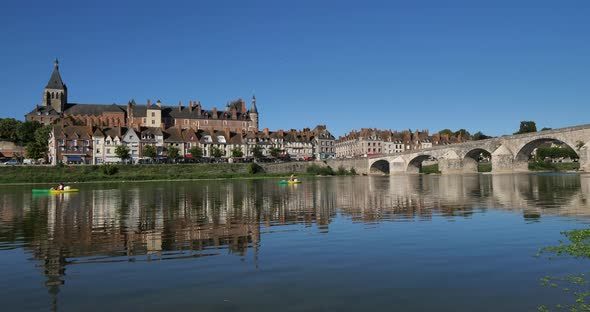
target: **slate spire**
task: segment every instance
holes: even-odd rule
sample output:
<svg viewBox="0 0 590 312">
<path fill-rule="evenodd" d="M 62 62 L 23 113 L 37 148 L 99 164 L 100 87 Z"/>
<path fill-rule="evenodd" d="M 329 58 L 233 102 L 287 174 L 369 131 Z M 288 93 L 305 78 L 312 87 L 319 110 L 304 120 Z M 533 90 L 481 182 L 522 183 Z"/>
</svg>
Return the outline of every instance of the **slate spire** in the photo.
<svg viewBox="0 0 590 312">
<path fill-rule="evenodd" d="M 57 58 L 56 58 L 54 62 L 54 69 L 49 81 L 46 87 L 46 89 L 58 89 L 62 90 L 65 89 L 65 85 L 63 82 L 59 73 L 59 62 Z"/>
</svg>

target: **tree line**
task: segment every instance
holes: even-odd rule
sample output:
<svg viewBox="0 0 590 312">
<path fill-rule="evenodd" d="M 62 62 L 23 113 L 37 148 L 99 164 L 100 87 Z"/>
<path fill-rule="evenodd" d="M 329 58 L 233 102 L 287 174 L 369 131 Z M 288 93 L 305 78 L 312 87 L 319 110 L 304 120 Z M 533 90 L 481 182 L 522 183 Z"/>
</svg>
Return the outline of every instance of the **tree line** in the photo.
<svg viewBox="0 0 590 312">
<path fill-rule="evenodd" d="M 0 118 L 0 141 L 8 141 L 25 147 L 25 152 L 28 158 L 35 159 L 46 158 L 48 150 L 48 141 L 51 130 L 51 126 L 44 126 L 40 123 L 36 121 L 20 121 L 13 118 Z"/>
</svg>

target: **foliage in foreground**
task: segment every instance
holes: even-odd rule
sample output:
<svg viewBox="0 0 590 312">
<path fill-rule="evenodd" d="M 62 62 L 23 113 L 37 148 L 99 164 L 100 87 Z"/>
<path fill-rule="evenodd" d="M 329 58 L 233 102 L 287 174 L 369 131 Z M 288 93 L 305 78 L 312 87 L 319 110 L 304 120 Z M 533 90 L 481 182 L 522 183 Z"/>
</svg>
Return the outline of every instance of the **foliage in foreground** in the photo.
<svg viewBox="0 0 590 312">
<path fill-rule="evenodd" d="M 343 166 L 341 166 L 335 171 L 329 166 L 320 166 L 316 164 L 311 164 L 313 165 L 308 166 L 306 170 L 306 174 L 317 175 L 327 176 L 330 175 L 337 175 L 341 176 L 348 175 L 356 175 L 356 171 L 352 167 L 350 170 L 346 170 Z"/>
<path fill-rule="evenodd" d="M 559 304 L 555 305 L 555 310 L 560 311 L 570 311 L 574 312 L 581 311 L 590 311 L 590 303 L 588 300 L 590 293 L 589 283 L 586 274 L 574 274 L 561 277 L 547 276 L 541 279 L 541 285 L 554 288 L 560 288 L 564 293 L 569 294 L 572 298 L 572 303 Z M 568 242 L 560 241 L 559 245 L 544 247 L 539 251 L 539 255 L 544 254 L 550 254 L 563 257 L 572 257 L 577 258 L 590 259 L 590 229 L 581 229 L 563 232 L 561 233 L 567 238 Z M 551 311 L 547 305 L 538 306 L 538 311 Z"/>
</svg>

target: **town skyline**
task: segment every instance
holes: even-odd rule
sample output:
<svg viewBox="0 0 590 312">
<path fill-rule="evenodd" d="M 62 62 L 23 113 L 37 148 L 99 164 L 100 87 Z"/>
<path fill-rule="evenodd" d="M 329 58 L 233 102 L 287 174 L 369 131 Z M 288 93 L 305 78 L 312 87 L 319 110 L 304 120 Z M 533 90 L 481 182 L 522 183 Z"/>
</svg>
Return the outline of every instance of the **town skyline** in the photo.
<svg viewBox="0 0 590 312">
<path fill-rule="evenodd" d="M 574 124 L 586 124 L 590 96 L 585 68 L 590 68 L 590 44 L 582 39 L 590 28 L 590 23 L 585 18 L 590 8 L 582 2 L 560 4 L 524 2 L 519 8 L 501 2 L 492 7 L 479 7 L 456 0 L 442 8 L 434 4 L 418 7 L 373 2 L 361 8 L 345 2 L 317 4 L 303 1 L 299 7 L 261 2 L 225 9 L 212 4 L 179 4 L 173 8 L 150 3 L 138 8 L 132 5 L 82 7 L 74 3 L 51 5 L 57 18 L 38 13 L 48 10 L 45 3 L 31 9 L 19 3 L 1 4 L 10 14 L 2 19 L 1 40 L 13 43 L 7 47 L 0 62 L 6 73 L 0 79 L 0 89 L 5 98 L 2 105 L 3 116 L 21 120 L 38 103 L 53 60 L 59 58 L 64 81 L 68 84 L 70 103 L 126 104 L 131 98 L 143 104 L 148 98 L 172 106 L 198 99 L 207 108 L 222 108 L 227 102 L 241 98 L 246 100 L 255 93 L 261 111 L 260 128 L 279 129 L 298 129 L 323 124 L 337 137 L 362 128 L 402 130 L 428 129 L 432 134 L 443 129 L 477 131 L 494 136 L 513 133 L 521 120 L 534 120 L 539 128 L 558 128 Z M 103 23 L 100 17 L 111 11 L 116 20 L 113 26 Z M 17 33 L 5 31 L 15 27 L 24 30 Z"/>
</svg>

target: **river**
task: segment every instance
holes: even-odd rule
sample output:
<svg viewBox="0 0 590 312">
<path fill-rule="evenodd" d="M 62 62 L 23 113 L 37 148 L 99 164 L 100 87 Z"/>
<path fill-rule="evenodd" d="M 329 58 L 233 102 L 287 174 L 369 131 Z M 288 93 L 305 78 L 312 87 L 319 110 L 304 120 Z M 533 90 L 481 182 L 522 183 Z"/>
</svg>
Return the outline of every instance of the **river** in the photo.
<svg viewBox="0 0 590 312">
<path fill-rule="evenodd" d="M 105 183 L 78 184 L 79 192 L 55 195 L 34 195 L 30 190 L 41 186 L 0 185 L 0 271 L 4 285 L 0 297 L 3 311 L 383 311 L 535 311 L 539 305 L 553 305 L 571 301 L 571 297 L 559 289 L 541 286 L 540 278 L 588 272 L 590 260 L 535 256 L 541 247 L 558 244 L 564 230 L 587 228 L 590 220 L 590 174 L 475 174 L 470 175 L 306 178 L 300 185 L 280 185 L 276 179 Z"/>
</svg>

